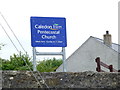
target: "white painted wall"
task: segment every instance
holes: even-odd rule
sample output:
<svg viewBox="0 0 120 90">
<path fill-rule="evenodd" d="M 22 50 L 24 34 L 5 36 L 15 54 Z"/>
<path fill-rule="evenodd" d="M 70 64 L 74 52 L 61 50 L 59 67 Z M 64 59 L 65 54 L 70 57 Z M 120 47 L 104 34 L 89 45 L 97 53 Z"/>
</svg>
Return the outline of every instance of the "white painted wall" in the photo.
<svg viewBox="0 0 120 90">
<path fill-rule="evenodd" d="M 91 71 L 96 71 L 96 65 L 97 67 L 95 60 L 98 57 L 100 57 L 102 62 L 103 62 L 109 65 L 112 64 L 115 69 L 118 69 L 118 53 L 112 49 L 108 47 L 101 42 L 97 40 L 93 37 L 91 37 L 84 43 L 83 44 L 83 45 L 78 48 L 66 61 L 67 67 L 67 72 L 76 72 Z M 55 71 L 60 72 L 64 71 L 63 70 L 63 66 L 62 65 Z M 103 68 L 101 69 L 106 70 L 110 71 L 108 69 Z M 119 59 L 120 61 L 120 56 Z"/>
</svg>

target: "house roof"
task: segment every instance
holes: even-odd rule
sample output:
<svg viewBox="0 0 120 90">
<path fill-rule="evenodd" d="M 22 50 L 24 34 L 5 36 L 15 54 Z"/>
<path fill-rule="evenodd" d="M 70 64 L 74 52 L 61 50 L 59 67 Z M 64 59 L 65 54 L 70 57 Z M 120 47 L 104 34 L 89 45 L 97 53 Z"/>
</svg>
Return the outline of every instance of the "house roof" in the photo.
<svg viewBox="0 0 120 90">
<path fill-rule="evenodd" d="M 114 50 L 117 52 L 120 53 L 120 45 L 115 43 L 112 43 L 111 47 L 108 46 L 110 48 Z M 93 37 L 94 38 L 99 41 L 105 45 L 103 42 L 103 39 L 100 39 L 101 38 Z M 91 36 L 92 37 L 92 36 Z M 106 45 L 107 46 L 107 45 Z"/>
</svg>

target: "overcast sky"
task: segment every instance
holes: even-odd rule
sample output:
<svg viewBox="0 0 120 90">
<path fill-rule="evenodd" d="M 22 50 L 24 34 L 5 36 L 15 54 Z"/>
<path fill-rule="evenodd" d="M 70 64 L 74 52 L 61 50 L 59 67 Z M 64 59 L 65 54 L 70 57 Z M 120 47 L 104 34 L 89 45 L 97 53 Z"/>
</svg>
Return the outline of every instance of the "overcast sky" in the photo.
<svg viewBox="0 0 120 90">
<path fill-rule="evenodd" d="M 103 38 L 103 34 L 105 34 L 106 30 L 109 30 L 110 34 L 112 34 L 112 40 L 114 43 L 118 43 L 118 1 L 120 0 L 0 0 L 0 11 L 6 19 L 9 24 L 23 46 L 30 56 L 32 56 L 31 38 L 30 33 L 31 35 L 30 28 L 30 18 L 31 16 L 48 17 L 66 17 L 67 37 L 66 57 L 68 57 L 79 47 L 91 36 L 97 37 L 102 39 Z M 0 43 L 2 43 L 6 44 L 2 49 L 0 52 L 0 57 L 7 59 L 9 59 L 9 56 L 13 54 L 14 53 L 18 53 L 6 35 L 3 29 L 0 26 Z M 13 35 L 12 34 L 10 30 L 1 16 L 0 17 L 0 22 L 3 26 L 11 38 L 14 42 L 18 49 L 24 53 L 24 52 Z M 40 47 L 36 49 L 41 52 L 46 51 L 52 51 L 52 52 L 61 50 L 61 48 L 42 48 Z M 46 57 L 49 58 L 49 57 L 50 56 Z"/>
</svg>

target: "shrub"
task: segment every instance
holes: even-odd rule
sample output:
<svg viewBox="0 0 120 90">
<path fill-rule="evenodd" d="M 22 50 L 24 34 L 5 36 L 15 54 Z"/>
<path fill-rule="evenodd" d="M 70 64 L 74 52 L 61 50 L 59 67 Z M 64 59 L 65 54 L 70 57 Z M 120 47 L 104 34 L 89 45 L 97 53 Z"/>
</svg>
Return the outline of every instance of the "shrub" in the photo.
<svg viewBox="0 0 120 90">
<path fill-rule="evenodd" d="M 38 71 L 43 72 L 55 72 L 56 69 L 62 64 L 62 60 L 61 59 L 57 59 L 53 58 L 54 59 L 45 60 L 38 62 L 37 69 Z"/>
<path fill-rule="evenodd" d="M 28 66 L 30 67 L 30 69 L 32 69 L 32 63 L 30 62 L 30 59 L 27 54 L 22 54 L 20 53 L 20 54 L 17 54 L 18 55 L 14 54 L 13 56 L 10 56 L 10 60 L 4 60 L 4 59 L 0 59 L 2 63 L 1 68 L 2 68 L 2 70 L 29 70 Z M 27 66 L 27 65 L 29 65 Z"/>
</svg>

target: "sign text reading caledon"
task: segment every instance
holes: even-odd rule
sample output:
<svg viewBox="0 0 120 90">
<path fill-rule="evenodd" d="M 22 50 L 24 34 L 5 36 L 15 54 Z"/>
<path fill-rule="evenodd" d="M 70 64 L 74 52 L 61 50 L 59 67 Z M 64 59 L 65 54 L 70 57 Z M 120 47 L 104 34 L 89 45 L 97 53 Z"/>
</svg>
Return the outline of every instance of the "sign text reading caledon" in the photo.
<svg viewBox="0 0 120 90">
<path fill-rule="evenodd" d="M 65 47 L 67 46 L 66 37 L 66 20 L 65 18 L 47 17 L 31 17 L 31 43 L 32 47 Z"/>
</svg>

